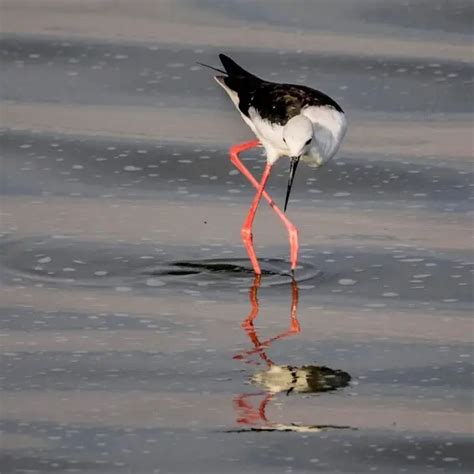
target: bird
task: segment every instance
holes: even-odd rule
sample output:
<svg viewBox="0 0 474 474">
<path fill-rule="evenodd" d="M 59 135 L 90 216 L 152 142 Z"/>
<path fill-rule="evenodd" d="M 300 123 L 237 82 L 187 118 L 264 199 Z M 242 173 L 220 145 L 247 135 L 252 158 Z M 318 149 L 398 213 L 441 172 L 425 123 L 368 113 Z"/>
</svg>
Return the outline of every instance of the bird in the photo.
<svg viewBox="0 0 474 474">
<path fill-rule="evenodd" d="M 233 145 L 229 150 L 231 161 L 257 190 L 241 230 L 241 236 L 256 275 L 263 274 L 254 249 L 252 228 L 256 212 L 262 197 L 266 200 L 286 227 L 289 234 L 291 274 L 294 279 L 298 258 L 298 228 L 285 216 L 296 170 L 300 160 L 307 161 L 318 167 L 324 165 L 336 154 L 345 135 L 348 124 L 344 111 L 336 101 L 319 90 L 303 85 L 270 82 L 260 78 L 244 69 L 228 56 L 221 53 L 219 56 L 223 69 L 201 63 L 197 63 L 220 73 L 213 77 L 228 95 L 243 119 L 255 135 L 257 139 Z M 265 190 L 273 165 L 280 157 L 288 157 L 290 161 L 289 175 L 283 212 Z M 239 158 L 240 153 L 256 146 L 264 147 L 266 155 L 266 163 L 260 182 L 251 174 Z"/>
</svg>

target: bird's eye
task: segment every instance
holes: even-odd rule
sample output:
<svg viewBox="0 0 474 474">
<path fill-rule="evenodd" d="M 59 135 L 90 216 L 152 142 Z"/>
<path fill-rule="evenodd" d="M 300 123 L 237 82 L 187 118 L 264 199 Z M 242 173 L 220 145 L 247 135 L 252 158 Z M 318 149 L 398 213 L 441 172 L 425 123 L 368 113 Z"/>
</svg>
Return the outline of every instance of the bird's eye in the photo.
<svg viewBox="0 0 474 474">
<path fill-rule="evenodd" d="M 283 137 L 283 142 L 286 143 L 286 139 L 284 138 Z"/>
<path fill-rule="evenodd" d="M 312 138 L 309 138 L 305 143 L 305 145 L 308 145 L 312 140 Z"/>
</svg>

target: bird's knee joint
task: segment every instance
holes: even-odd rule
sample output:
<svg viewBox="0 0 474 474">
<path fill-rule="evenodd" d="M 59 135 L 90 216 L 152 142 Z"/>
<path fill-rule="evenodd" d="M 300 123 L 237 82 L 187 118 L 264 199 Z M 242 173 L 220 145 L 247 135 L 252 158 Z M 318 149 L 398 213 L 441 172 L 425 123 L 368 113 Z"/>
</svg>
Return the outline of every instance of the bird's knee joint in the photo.
<svg viewBox="0 0 474 474">
<path fill-rule="evenodd" d="M 289 232 L 290 236 L 296 239 L 298 238 L 298 229 L 294 226 L 290 226 L 289 228 Z"/>
<path fill-rule="evenodd" d="M 253 236 L 250 228 L 245 227 L 241 229 L 241 236 L 244 241 L 251 241 Z"/>
</svg>

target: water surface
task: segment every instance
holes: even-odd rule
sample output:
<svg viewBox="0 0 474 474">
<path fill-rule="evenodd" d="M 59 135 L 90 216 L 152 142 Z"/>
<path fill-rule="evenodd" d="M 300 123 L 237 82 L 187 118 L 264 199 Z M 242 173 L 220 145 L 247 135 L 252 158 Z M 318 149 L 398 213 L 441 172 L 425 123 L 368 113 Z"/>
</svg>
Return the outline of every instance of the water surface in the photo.
<svg viewBox="0 0 474 474">
<path fill-rule="evenodd" d="M 472 168 L 472 67 L 469 63 L 471 2 L 388 2 L 298 1 L 288 5 L 266 1 L 198 2 L 114 2 L 113 12 L 108 2 L 32 2 L 4 1 L 0 57 L 2 64 L 1 101 L 2 209 L 1 396 L 2 473 L 111 473 L 266 472 L 427 473 L 472 471 Z M 217 65 L 217 53 L 223 50 L 263 77 L 312 85 L 333 96 L 347 112 L 351 128 L 337 159 L 321 170 L 299 167 L 287 216 L 301 229 L 300 265 L 294 282 L 289 271 L 287 235 L 264 202 L 255 222 L 255 244 L 265 275 L 255 280 L 238 233 L 254 191 L 228 160 L 227 147 L 252 135 L 199 61 Z M 267 188 L 278 204 L 283 201 L 289 164 L 283 160 L 276 165 Z M 246 152 L 243 163 L 258 177 L 265 161 L 260 149 Z"/>
</svg>

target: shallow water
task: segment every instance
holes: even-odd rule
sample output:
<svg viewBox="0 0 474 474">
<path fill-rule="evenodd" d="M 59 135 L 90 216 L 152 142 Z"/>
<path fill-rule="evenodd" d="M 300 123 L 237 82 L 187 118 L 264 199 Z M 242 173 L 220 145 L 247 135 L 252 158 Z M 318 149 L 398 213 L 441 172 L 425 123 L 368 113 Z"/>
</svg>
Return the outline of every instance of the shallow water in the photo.
<svg viewBox="0 0 474 474">
<path fill-rule="evenodd" d="M 472 472 L 472 202 L 472 70 L 468 19 L 472 14 L 472 3 L 414 0 L 379 3 L 368 0 L 277 3 L 265 1 L 145 2 L 106 1 L 80 2 L 10 0 L 2 3 L 1 82 L 2 226 L 2 282 L 0 312 L 2 473 L 98 473 L 278 472 L 415 473 Z M 252 137 L 200 61 L 217 65 L 216 54 L 224 50 L 255 72 L 273 80 L 308 83 L 334 96 L 348 113 L 351 128 L 337 159 L 321 170 L 299 167 L 287 216 L 300 228 L 300 262 L 294 282 L 289 271 L 287 235 L 264 202 L 255 222 L 255 243 L 264 275 L 255 280 L 238 232 L 254 191 L 227 160 L 229 144 Z M 289 164 L 283 160 L 276 165 L 267 188 L 278 204 L 283 202 Z M 244 164 L 258 176 L 265 160 L 259 149 L 244 154 Z"/>
</svg>

